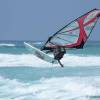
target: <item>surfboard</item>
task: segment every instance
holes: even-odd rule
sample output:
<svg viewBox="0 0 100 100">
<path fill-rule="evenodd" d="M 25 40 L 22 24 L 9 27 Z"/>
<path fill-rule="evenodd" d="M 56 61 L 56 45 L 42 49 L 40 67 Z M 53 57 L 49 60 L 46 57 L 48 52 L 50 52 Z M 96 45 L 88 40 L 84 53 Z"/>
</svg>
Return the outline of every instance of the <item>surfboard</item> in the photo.
<svg viewBox="0 0 100 100">
<path fill-rule="evenodd" d="M 33 53 L 31 54 L 33 54 L 40 59 L 41 59 L 47 62 L 55 64 L 59 64 L 57 63 L 59 62 L 52 57 L 45 53 L 39 49 L 28 43 L 24 42 L 25 47 L 29 50 L 31 50 L 29 51 Z"/>
</svg>

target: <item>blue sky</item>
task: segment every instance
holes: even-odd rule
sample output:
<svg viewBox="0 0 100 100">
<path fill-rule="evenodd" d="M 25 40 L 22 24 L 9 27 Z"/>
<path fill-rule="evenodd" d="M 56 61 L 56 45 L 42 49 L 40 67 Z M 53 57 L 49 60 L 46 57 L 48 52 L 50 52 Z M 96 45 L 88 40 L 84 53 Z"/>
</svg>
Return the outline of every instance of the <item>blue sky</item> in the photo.
<svg viewBox="0 0 100 100">
<path fill-rule="evenodd" d="M 47 38 L 57 31 L 65 25 L 76 18 L 85 13 L 95 8 L 100 8 L 100 1 L 98 0 L 0 0 L 0 40 L 31 40 L 36 41 L 47 40 Z M 96 26 L 89 39 L 90 40 L 100 40 L 100 20 L 99 20 Z"/>
</svg>

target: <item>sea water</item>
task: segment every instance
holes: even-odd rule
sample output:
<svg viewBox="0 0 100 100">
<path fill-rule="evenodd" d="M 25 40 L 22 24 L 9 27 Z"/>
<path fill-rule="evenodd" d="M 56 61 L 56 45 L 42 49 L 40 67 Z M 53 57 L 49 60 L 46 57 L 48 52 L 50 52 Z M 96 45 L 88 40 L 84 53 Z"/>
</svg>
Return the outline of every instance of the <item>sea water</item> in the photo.
<svg viewBox="0 0 100 100">
<path fill-rule="evenodd" d="M 57 65 L 51 64 L 44 61 L 34 56 L 31 52 L 27 50 L 24 45 L 24 41 L 19 41 L 21 42 L 15 41 L 1 41 L 0 44 L 0 100 L 100 100 L 100 42 L 93 41 L 91 42 L 87 42 L 83 49 L 77 49 L 67 50 L 65 55 L 64 58 L 60 61 L 64 64 L 64 68 L 61 68 L 59 64 Z M 41 42 L 30 42 L 38 48 L 42 46 Z"/>
</svg>

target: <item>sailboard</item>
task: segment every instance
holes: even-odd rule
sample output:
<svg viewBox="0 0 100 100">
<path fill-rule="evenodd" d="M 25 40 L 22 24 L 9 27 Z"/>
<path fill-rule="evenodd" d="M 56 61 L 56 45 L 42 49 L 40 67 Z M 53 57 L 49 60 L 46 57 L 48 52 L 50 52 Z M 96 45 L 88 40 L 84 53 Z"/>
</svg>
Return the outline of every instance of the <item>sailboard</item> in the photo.
<svg viewBox="0 0 100 100">
<path fill-rule="evenodd" d="M 48 50 L 52 52 L 53 50 L 53 49 L 57 48 L 57 46 L 65 48 L 73 49 L 71 48 L 81 49 L 85 46 L 84 45 L 89 37 L 96 24 L 98 19 L 99 19 L 100 15 L 100 10 L 98 9 L 94 9 L 90 11 L 83 15 L 72 21 L 68 24 L 66 25 L 54 34 L 48 38 L 48 39 L 41 48 L 40 50 L 29 44 L 25 43 L 25 45 L 33 51 L 33 54 L 41 59 L 51 63 L 53 62 L 57 63 L 57 62 L 58 61 L 53 58 L 49 56 L 47 55 L 49 54 L 47 54 L 42 51 L 47 50 Z M 58 62 L 60 65 L 62 65 L 60 64 L 62 63 Z"/>
<path fill-rule="evenodd" d="M 98 9 L 94 9 L 85 14 L 80 17 L 79 17 L 73 21 L 72 21 L 61 29 L 51 36 L 49 38 L 41 49 L 42 50 L 51 50 L 57 47 L 58 46 L 68 48 L 74 48 L 79 49 L 83 48 L 83 47 L 90 35 L 97 22 L 97 21 L 100 16 L 100 10 Z"/>
<path fill-rule="evenodd" d="M 52 57 L 45 53 L 39 49 L 28 43 L 24 42 L 25 45 L 27 49 L 31 52 L 33 53 L 31 54 L 33 54 L 40 59 L 41 59 L 47 62 L 55 64 L 59 64 L 57 63 L 59 62 Z"/>
</svg>

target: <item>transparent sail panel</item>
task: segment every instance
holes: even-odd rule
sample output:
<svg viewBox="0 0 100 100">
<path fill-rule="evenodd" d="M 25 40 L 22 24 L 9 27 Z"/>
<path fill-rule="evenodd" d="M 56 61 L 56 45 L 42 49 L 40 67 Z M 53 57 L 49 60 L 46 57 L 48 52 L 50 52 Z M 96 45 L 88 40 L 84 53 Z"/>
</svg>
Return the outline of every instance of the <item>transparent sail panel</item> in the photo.
<svg viewBox="0 0 100 100">
<path fill-rule="evenodd" d="M 60 45 L 61 44 L 65 45 L 69 45 L 74 43 L 77 42 L 77 41 L 79 37 L 79 33 L 80 33 L 79 29 L 77 29 L 75 30 L 70 32 L 60 33 L 59 33 L 52 38 L 51 41 L 52 43 L 56 43 L 55 42 Z"/>
<path fill-rule="evenodd" d="M 100 14 L 100 11 L 98 10 L 96 10 L 88 14 L 84 21 L 84 23 L 86 23 L 98 15 L 99 12 Z"/>
<path fill-rule="evenodd" d="M 93 22 L 86 26 L 84 28 L 87 35 L 88 37 L 89 35 L 90 34 L 92 30 L 95 25 L 95 24 L 97 21 L 97 20 L 96 18 L 95 22 Z"/>
</svg>

